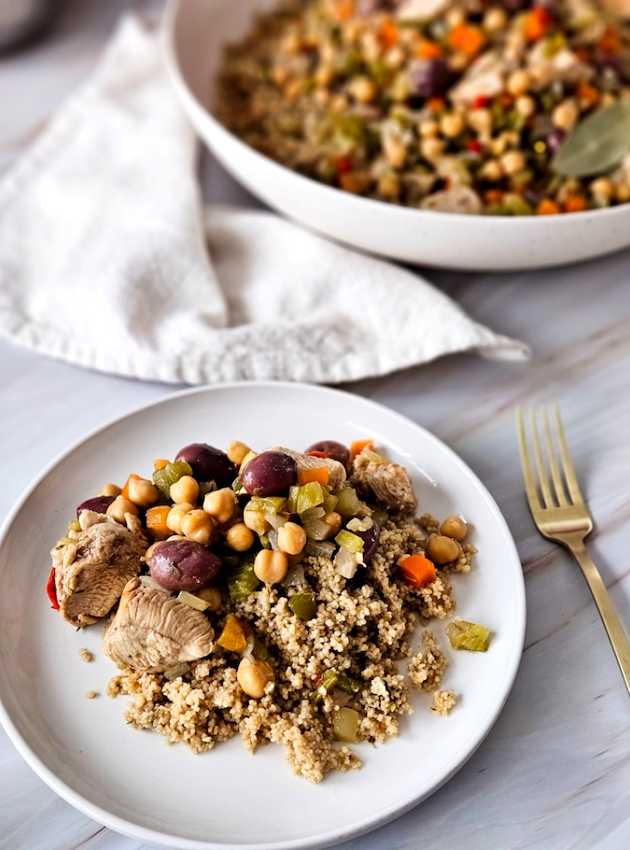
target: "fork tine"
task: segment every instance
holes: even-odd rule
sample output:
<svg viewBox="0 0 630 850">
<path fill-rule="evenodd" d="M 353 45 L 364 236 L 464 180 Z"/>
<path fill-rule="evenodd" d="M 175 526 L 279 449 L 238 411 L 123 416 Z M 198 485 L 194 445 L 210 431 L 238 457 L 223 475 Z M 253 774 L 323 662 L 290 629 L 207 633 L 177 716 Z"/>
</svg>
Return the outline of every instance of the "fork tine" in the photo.
<svg viewBox="0 0 630 850">
<path fill-rule="evenodd" d="M 541 509 L 534 475 L 531 467 L 527 443 L 523 413 L 522 409 L 520 406 L 517 411 L 517 428 L 519 444 L 519 449 L 523 476 L 527 498 L 532 512 Z"/>
<path fill-rule="evenodd" d="M 565 491 L 556 458 L 556 452 L 551 432 L 547 407 L 543 411 L 543 422 L 546 441 L 546 452 L 552 479 L 555 493 L 559 507 L 565 507 L 569 505 L 565 494 Z"/>
<path fill-rule="evenodd" d="M 534 447 L 534 452 L 539 479 L 540 487 L 544 503 L 547 508 L 556 506 L 553 501 L 546 469 L 543 460 L 540 441 L 539 437 L 535 411 L 532 408 L 531 417 L 532 436 Z"/>
<path fill-rule="evenodd" d="M 581 490 L 578 483 L 568 444 L 566 438 L 558 403 L 555 408 L 557 431 L 563 470 L 569 494 L 573 504 L 583 503 L 583 498 Z"/>
</svg>

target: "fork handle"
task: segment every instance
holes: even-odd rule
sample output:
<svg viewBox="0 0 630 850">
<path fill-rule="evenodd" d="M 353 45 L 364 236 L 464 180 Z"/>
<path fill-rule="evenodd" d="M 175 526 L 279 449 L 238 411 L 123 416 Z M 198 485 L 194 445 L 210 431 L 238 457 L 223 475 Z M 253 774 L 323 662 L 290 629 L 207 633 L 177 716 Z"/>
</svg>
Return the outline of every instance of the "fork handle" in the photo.
<svg viewBox="0 0 630 850">
<path fill-rule="evenodd" d="M 581 568 L 599 612 L 627 688 L 630 694 L 630 642 L 608 591 L 596 566 L 583 543 L 579 545 L 573 545 L 569 547 Z"/>
</svg>

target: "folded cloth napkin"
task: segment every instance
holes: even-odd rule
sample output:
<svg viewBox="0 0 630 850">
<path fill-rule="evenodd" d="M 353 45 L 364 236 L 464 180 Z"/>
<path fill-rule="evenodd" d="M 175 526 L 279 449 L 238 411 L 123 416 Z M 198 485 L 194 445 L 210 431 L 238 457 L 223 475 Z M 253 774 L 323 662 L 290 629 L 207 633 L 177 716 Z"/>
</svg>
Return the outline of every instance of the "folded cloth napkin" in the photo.
<svg viewBox="0 0 630 850">
<path fill-rule="evenodd" d="M 56 115 L 39 139 L 0 183 L 0 335 L 37 351 L 86 367 L 144 379 L 193 383 L 248 379 L 283 379 L 333 383 L 379 375 L 468 349 L 495 357 L 523 358 L 527 348 L 471 320 L 457 305 L 415 274 L 327 241 L 271 213 L 202 206 L 195 174 L 196 142 L 167 79 L 157 34 L 132 16 L 123 20 L 95 73 Z"/>
</svg>

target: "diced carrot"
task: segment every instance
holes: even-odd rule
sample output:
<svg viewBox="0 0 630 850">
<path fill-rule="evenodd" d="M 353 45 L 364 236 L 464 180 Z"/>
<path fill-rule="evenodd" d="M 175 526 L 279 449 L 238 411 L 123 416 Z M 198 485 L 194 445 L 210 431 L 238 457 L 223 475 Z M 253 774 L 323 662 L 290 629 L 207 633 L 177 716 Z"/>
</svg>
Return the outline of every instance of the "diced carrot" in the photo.
<svg viewBox="0 0 630 850">
<path fill-rule="evenodd" d="M 146 525 L 148 530 L 154 539 L 165 539 L 173 533 L 166 523 L 170 508 L 169 506 L 155 506 L 147 510 L 146 515 Z"/>
<path fill-rule="evenodd" d="M 587 203 L 584 197 L 580 195 L 571 195 L 564 201 L 563 206 L 565 212 L 570 213 L 580 212 L 587 209 Z"/>
<path fill-rule="evenodd" d="M 394 46 L 398 43 L 400 36 L 398 28 L 392 20 L 387 19 L 381 25 L 379 33 L 380 39 L 385 48 L 389 48 Z"/>
<path fill-rule="evenodd" d="M 121 491 L 121 495 L 127 499 L 129 499 L 129 483 L 131 479 L 141 480 L 142 477 L 136 474 L 130 474 L 127 479 Z"/>
<path fill-rule="evenodd" d="M 603 52 L 610 55 L 618 54 L 621 50 L 621 42 L 619 32 L 614 27 L 608 26 L 598 44 L 599 49 Z"/>
<path fill-rule="evenodd" d="M 244 652 L 247 646 L 251 630 L 248 624 L 234 615 L 230 613 L 226 618 L 222 632 L 217 641 L 222 648 L 240 654 Z"/>
<path fill-rule="evenodd" d="M 357 440 L 352 442 L 350 446 L 350 451 L 352 459 L 353 458 L 360 454 L 364 449 L 369 448 L 373 448 L 375 442 L 371 439 L 364 439 L 362 440 Z"/>
<path fill-rule="evenodd" d="M 339 174 L 339 184 L 344 191 L 359 195 L 367 189 L 371 181 L 369 173 L 365 171 L 360 171 L 356 170 Z"/>
<path fill-rule="evenodd" d="M 449 33 L 447 39 L 450 46 L 455 50 L 469 57 L 473 57 L 477 55 L 486 41 L 483 31 L 477 26 L 466 24 L 460 24 L 452 29 Z"/>
<path fill-rule="evenodd" d="M 349 20 L 354 15 L 355 7 L 354 0 L 335 0 L 333 7 L 333 14 L 336 19 L 341 22 Z"/>
<path fill-rule="evenodd" d="M 444 109 L 446 104 L 444 99 L 439 97 L 433 97 L 428 100 L 427 105 L 430 111 L 435 112 L 439 112 Z"/>
<path fill-rule="evenodd" d="M 550 28 L 552 22 L 552 18 L 548 10 L 541 6 L 536 6 L 525 16 L 524 27 L 524 33 L 527 40 L 532 42 L 540 40 L 546 35 Z"/>
<path fill-rule="evenodd" d="M 578 98 L 583 105 L 590 106 L 596 105 L 600 99 L 600 94 L 598 90 L 584 81 L 580 81 L 577 92 Z"/>
<path fill-rule="evenodd" d="M 312 482 L 317 482 L 323 485 L 327 485 L 330 477 L 329 469 L 325 466 L 308 469 L 300 470 L 298 476 L 298 484 L 303 485 Z"/>
<path fill-rule="evenodd" d="M 415 587 L 421 588 L 431 583 L 436 578 L 437 572 L 436 568 L 432 561 L 420 554 L 416 554 L 401 558 L 398 563 L 404 579 Z"/>
<path fill-rule="evenodd" d="M 423 39 L 420 42 L 415 52 L 417 57 L 418 58 L 426 60 L 440 58 L 443 53 L 441 46 L 437 43 L 431 40 Z"/>
<path fill-rule="evenodd" d="M 488 189 L 484 194 L 484 199 L 487 204 L 499 204 L 503 200 L 504 192 L 498 189 Z"/>
<path fill-rule="evenodd" d="M 156 458 L 153 463 L 153 467 L 154 471 L 160 470 L 167 466 L 170 461 L 166 459 L 160 458 Z"/>
<path fill-rule="evenodd" d="M 557 214 L 561 211 L 557 203 L 551 199 L 546 198 L 540 201 L 537 207 L 536 211 L 538 215 L 550 215 Z"/>
</svg>

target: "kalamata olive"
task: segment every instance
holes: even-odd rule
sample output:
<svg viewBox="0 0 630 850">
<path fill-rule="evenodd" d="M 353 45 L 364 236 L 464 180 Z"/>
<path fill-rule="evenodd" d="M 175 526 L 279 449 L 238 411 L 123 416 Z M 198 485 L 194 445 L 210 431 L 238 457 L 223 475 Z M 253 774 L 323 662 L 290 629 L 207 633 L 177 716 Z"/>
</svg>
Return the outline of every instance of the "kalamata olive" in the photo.
<svg viewBox="0 0 630 850">
<path fill-rule="evenodd" d="M 76 509 L 76 513 L 77 519 L 83 510 L 89 510 L 96 513 L 105 514 L 110 505 L 114 500 L 114 496 L 98 496 L 86 500 L 79 504 Z"/>
<path fill-rule="evenodd" d="M 331 440 L 323 440 L 313 444 L 307 449 L 307 453 L 314 452 L 322 452 L 328 457 L 341 463 L 348 469 L 350 458 L 350 453 L 348 448 L 337 441 Z"/>
<path fill-rule="evenodd" d="M 249 495 L 262 497 L 286 495 L 290 487 L 297 483 L 297 462 L 291 457 L 281 452 L 273 451 L 267 451 L 256 456 L 248 462 L 241 476 L 243 486 Z"/>
<path fill-rule="evenodd" d="M 186 460 L 192 468 L 194 477 L 199 481 L 204 482 L 214 481 L 219 488 L 231 485 L 237 475 L 236 467 L 229 459 L 226 453 L 205 443 L 193 443 L 181 449 L 176 456 L 176 460 Z"/>
<path fill-rule="evenodd" d="M 412 96 L 427 98 L 438 96 L 446 91 L 452 80 L 452 74 L 444 59 L 432 59 L 430 60 L 417 60 L 412 63 L 409 70 L 409 79 Z"/>
<path fill-rule="evenodd" d="M 171 591 L 186 591 L 193 592 L 207 586 L 215 579 L 221 567 L 221 561 L 217 556 L 200 544 L 189 540 L 172 540 L 158 543 L 154 548 L 148 562 L 151 577 L 164 588 Z"/>
<path fill-rule="evenodd" d="M 364 541 L 363 554 L 363 560 L 366 566 L 370 563 L 375 553 L 378 543 L 380 531 L 379 525 L 375 522 L 370 528 L 365 531 L 355 531 L 354 533 Z"/>
</svg>

